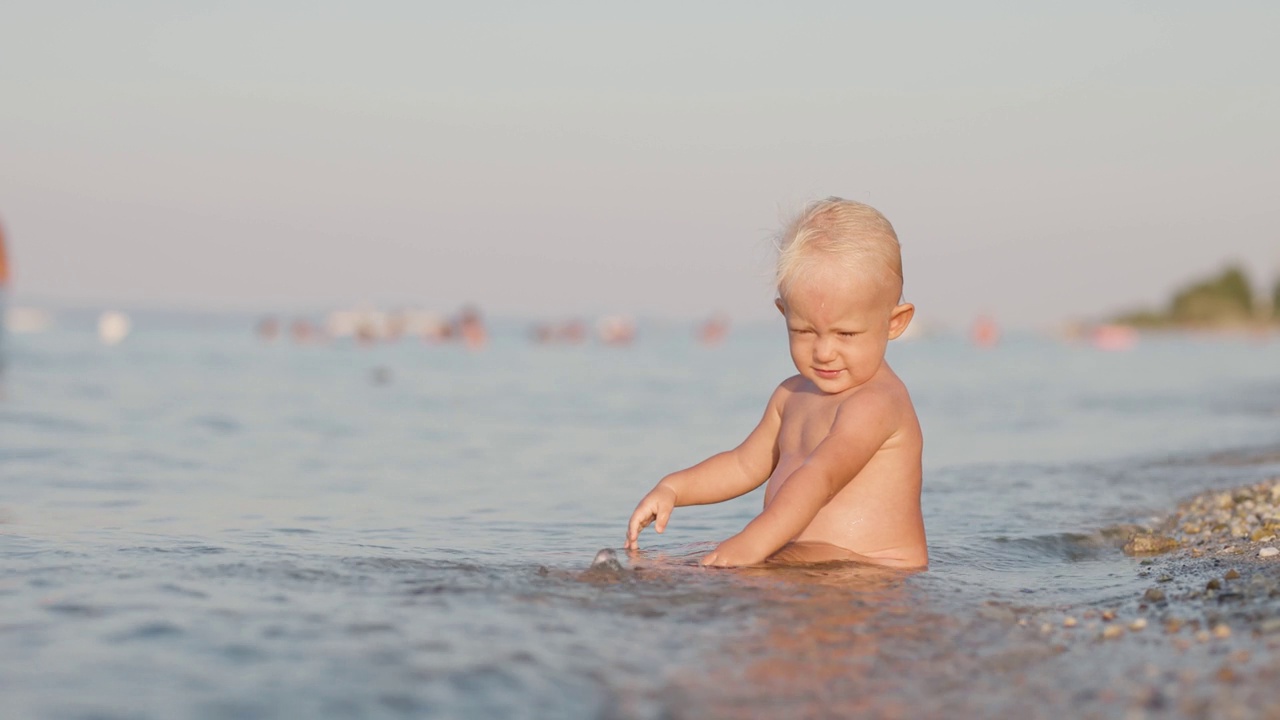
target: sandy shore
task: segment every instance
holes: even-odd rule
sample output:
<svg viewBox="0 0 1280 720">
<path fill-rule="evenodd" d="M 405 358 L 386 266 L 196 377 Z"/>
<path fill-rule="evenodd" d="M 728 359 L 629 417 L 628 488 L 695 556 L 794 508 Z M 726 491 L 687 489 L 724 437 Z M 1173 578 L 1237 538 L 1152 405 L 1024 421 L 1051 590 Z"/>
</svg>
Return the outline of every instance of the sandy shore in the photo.
<svg viewBox="0 0 1280 720">
<path fill-rule="evenodd" d="M 1137 559 L 1137 574 L 1148 583 L 1140 595 L 1093 607 L 1071 608 L 1019 618 L 1016 622 L 1038 634 L 1055 652 L 1071 658 L 1076 671 L 1063 674 L 1063 685 L 1075 688 L 1073 707 L 1087 717 L 1280 718 L 1280 478 L 1227 491 L 1205 492 L 1182 503 L 1166 517 L 1132 533 L 1123 550 Z M 1101 677 L 1090 677 L 1089 667 L 1105 669 Z"/>
</svg>

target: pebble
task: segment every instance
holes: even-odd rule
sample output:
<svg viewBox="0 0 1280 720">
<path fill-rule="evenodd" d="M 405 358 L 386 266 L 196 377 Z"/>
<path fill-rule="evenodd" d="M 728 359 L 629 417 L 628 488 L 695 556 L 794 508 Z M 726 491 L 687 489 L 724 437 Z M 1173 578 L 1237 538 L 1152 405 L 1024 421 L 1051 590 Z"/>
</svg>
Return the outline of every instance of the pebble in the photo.
<svg viewBox="0 0 1280 720">
<path fill-rule="evenodd" d="M 1195 633 L 1195 638 L 1198 642 L 1202 643 L 1206 643 L 1211 639 L 1211 635 L 1209 631 L 1205 630 L 1201 630 Z"/>
<path fill-rule="evenodd" d="M 1141 533 L 1130 539 L 1123 548 L 1124 552 L 1131 555 L 1164 553 L 1178 548 L 1182 545 L 1177 539 L 1152 533 Z"/>
<path fill-rule="evenodd" d="M 1224 573 L 1223 580 L 1231 580 L 1238 579 L 1241 575 L 1233 568 Z"/>
<path fill-rule="evenodd" d="M 1209 580 L 1206 584 L 1206 590 L 1217 590 L 1221 588 L 1221 583 L 1218 579 L 1214 578 Z"/>
<path fill-rule="evenodd" d="M 1272 546 L 1264 547 L 1259 550 L 1258 556 L 1262 558 L 1272 557 L 1280 554 L 1280 549 Z"/>
<path fill-rule="evenodd" d="M 1162 590 L 1155 588 L 1149 588 L 1144 594 L 1144 599 L 1149 602 L 1160 602 L 1165 600 L 1165 594 Z"/>
<path fill-rule="evenodd" d="M 1101 620 L 1109 622 L 1115 619 L 1116 615 L 1115 611 L 1110 609 L 1104 610 L 1101 614 Z"/>
<path fill-rule="evenodd" d="M 1063 619 L 1062 623 L 1063 627 L 1069 628 L 1077 626 L 1077 621 L 1074 617 L 1068 616 Z"/>
<path fill-rule="evenodd" d="M 1224 639 L 1230 637 L 1231 631 L 1227 625 L 1223 624 L 1217 624 L 1212 631 L 1213 636 L 1220 639 Z"/>
<path fill-rule="evenodd" d="M 1140 631 L 1146 628 L 1147 624 L 1147 620 L 1143 618 L 1138 618 L 1131 622 L 1129 626 L 1131 631 Z"/>
<path fill-rule="evenodd" d="M 1118 625 L 1109 625 L 1102 631 L 1102 637 L 1105 639 L 1112 639 L 1120 637 L 1124 634 L 1124 629 Z"/>
<path fill-rule="evenodd" d="M 619 561 L 616 551 L 610 548 L 600 549 L 593 559 L 590 566 L 591 570 L 606 572 L 623 572 L 624 568 Z"/>
<path fill-rule="evenodd" d="M 1267 538 L 1280 534 L 1280 478 L 1225 492 L 1206 493 L 1179 506 L 1178 510 L 1166 526 L 1179 529 L 1171 539 L 1185 543 L 1192 540 L 1191 535 L 1197 540 L 1238 541 L 1268 542 Z M 1229 545 L 1223 552 L 1228 553 L 1236 549 Z"/>
</svg>

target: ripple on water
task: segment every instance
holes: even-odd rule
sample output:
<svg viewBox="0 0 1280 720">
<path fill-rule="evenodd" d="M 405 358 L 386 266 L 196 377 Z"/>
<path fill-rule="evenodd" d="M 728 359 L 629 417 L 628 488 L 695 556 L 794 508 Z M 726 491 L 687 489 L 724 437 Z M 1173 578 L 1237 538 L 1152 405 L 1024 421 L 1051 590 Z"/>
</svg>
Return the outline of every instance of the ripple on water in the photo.
<svg viewBox="0 0 1280 720">
<path fill-rule="evenodd" d="M 133 477 L 106 478 L 100 477 L 92 477 L 90 478 L 61 478 L 47 481 L 47 487 L 70 490 L 87 490 L 99 492 L 140 492 L 154 489 L 154 483 Z"/>
<path fill-rule="evenodd" d="M 208 599 L 210 596 L 205 592 L 171 583 L 163 583 L 156 586 L 156 589 L 166 594 L 195 599 Z"/>
<path fill-rule="evenodd" d="M 191 545 L 179 545 L 168 546 L 130 546 L 119 548 L 118 552 L 140 554 L 209 555 L 222 554 L 227 552 L 226 548 L 216 546 L 199 544 Z"/>
<path fill-rule="evenodd" d="M 57 601 L 43 606 L 49 612 L 64 616 L 84 618 L 96 618 L 103 617 L 109 614 L 108 607 L 68 601 Z"/>
<path fill-rule="evenodd" d="M 58 434 L 74 434 L 78 435 L 91 434 L 102 430 L 100 426 L 95 426 L 62 416 L 26 411 L 24 412 L 10 412 L 0 413 L 0 425 L 8 424 L 18 427 L 51 432 Z"/>
<path fill-rule="evenodd" d="M 1054 560 L 1069 562 L 1082 562 L 1102 559 L 1114 555 L 1120 547 L 1116 540 L 1103 533 L 1076 533 L 1064 532 L 1025 537 L 996 536 L 990 540 L 998 547 L 987 553 L 980 553 L 980 560 L 999 565 L 1007 563 L 1016 566 L 1024 566 L 1028 561 L 1035 562 Z"/>
<path fill-rule="evenodd" d="M 191 426 L 220 435 L 229 435 L 236 434 L 244 430 L 244 425 L 238 419 L 225 415 L 210 414 L 196 416 L 187 421 Z"/>
<path fill-rule="evenodd" d="M 164 639 L 184 635 L 186 631 L 177 625 L 166 621 L 148 621 L 121 632 L 111 634 L 107 636 L 106 641 L 110 644 L 115 644 Z"/>
<path fill-rule="evenodd" d="M 11 448 L 0 448 L 0 461 L 10 462 L 29 461 L 46 461 L 58 459 L 67 455 L 67 450 L 59 447 L 43 447 Z"/>
</svg>

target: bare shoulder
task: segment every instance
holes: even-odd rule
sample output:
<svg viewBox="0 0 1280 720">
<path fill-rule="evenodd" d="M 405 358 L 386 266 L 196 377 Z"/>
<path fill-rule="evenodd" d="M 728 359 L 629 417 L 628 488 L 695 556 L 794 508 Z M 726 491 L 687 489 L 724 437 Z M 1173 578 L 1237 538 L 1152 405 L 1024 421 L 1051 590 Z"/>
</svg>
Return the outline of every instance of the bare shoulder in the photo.
<svg viewBox="0 0 1280 720">
<path fill-rule="evenodd" d="M 874 378 L 842 399 L 835 423 L 850 422 L 865 428 L 869 422 L 892 433 L 904 426 L 915 426 L 917 422 L 912 401 L 905 385 L 886 364 Z"/>
<path fill-rule="evenodd" d="M 802 376 L 798 374 L 788 378 L 778 385 L 771 397 L 769 403 L 769 407 L 781 413 L 789 399 L 803 388 L 808 381 Z"/>
<path fill-rule="evenodd" d="M 809 381 L 805 379 L 802 375 L 797 374 L 788 378 L 781 383 L 775 391 L 775 397 L 781 395 L 785 396 L 800 391 Z"/>
</svg>

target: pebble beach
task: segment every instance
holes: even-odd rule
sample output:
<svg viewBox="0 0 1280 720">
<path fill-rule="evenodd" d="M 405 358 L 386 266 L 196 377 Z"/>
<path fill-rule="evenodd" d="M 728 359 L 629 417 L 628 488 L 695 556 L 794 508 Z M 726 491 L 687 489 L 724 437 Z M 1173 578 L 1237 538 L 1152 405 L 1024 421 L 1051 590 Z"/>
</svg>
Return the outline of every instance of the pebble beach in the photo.
<svg viewBox="0 0 1280 720">
<path fill-rule="evenodd" d="M 1075 688 L 1074 701 L 1086 717 L 1280 718 L 1280 542 L 1280 478 L 1233 489 L 1204 492 L 1181 503 L 1168 516 L 1131 531 L 1123 550 L 1137 560 L 1136 573 L 1149 584 L 1140 595 L 1018 619 L 1018 625 L 1033 631 L 1055 652 L 1107 671 L 1087 689 Z M 1130 531 L 1122 528 L 1106 533 L 1114 537 Z"/>
</svg>

